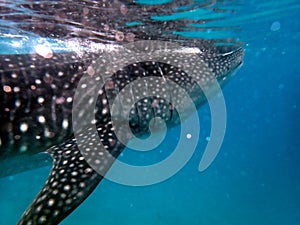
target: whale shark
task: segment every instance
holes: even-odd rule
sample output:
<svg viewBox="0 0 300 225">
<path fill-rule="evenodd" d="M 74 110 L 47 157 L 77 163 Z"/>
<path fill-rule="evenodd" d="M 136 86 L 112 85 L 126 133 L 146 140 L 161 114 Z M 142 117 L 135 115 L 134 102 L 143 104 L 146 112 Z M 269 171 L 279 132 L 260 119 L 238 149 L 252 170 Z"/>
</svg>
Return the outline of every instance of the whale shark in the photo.
<svg viewBox="0 0 300 225">
<path fill-rule="evenodd" d="M 0 111 L 0 175 L 5 176 L 53 163 L 52 169 L 43 187 L 19 220 L 18 225 L 33 224 L 58 224 L 82 203 L 96 187 L 121 153 L 132 136 L 121 128 L 127 123 L 135 137 L 149 134 L 149 124 L 153 118 L 159 117 L 172 127 L 179 124 L 179 115 L 173 105 L 184 105 L 180 93 L 172 93 L 166 101 L 154 90 L 150 97 L 141 98 L 131 109 L 129 118 L 120 117 L 117 121 L 123 141 L 117 136 L 112 119 L 110 104 L 127 85 L 139 79 L 155 77 L 174 82 L 186 91 L 190 96 L 197 108 L 201 107 L 207 100 L 203 91 L 190 75 L 183 70 L 180 64 L 176 66 L 163 62 L 153 60 L 141 61 L 127 65 L 108 77 L 94 71 L 95 63 L 105 63 L 99 59 L 107 49 L 116 49 L 114 54 L 118 55 L 124 43 L 142 40 L 167 40 L 163 36 L 147 29 L 127 28 L 121 18 L 115 19 L 115 9 L 124 16 L 131 10 L 135 13 L 136 5 L 132 3 L 113 1 L 109 4 L 105 1 L 101 2 L 102 12 L 100 18 L 96 18 L 95 8 L 87 4 L 101 4 L 88 1 L 84 8 L 80 2 L 80 14 L 75 13 L 69 15 L 66 11 L 77 12 L 76 4 L 68 2 L 65 6 L 54 4 L 47 7 L 43 4 L 22 5 L 37 10 L 49 16 L 44 18 L 46 25 L 48 18 L 58 20 L 58 24 L 45 28 L 40 23 L 42 19 L 38 16 L 34 21 L 35 25 L 23 23 L 22 29 L 42 36 L 60 38 L 67 42 L 79 39 L 92 50 L 84 51 L 54 52 L 46 50 L 47 55 L 38 51 L 28 54 L 0 54 L 0 96 L 1 100 Z M 191 51 L 195 51 L 201 63 L 201 67 L 197 67 L 197 80 L 202 80 L 205 88 L 210 89 L 210 81 L 216 80 L 223 86 L 243 63 L 244 50 L 240 47 L 229 51 L 219 50 L 210 41 L 179 38 L 175 40 L 184 46 L 175 53 L 168 52 L 169 60 L 176 55 L 186 55 L 184 63 L 194 67 L 195 61 L 195 54 L 189 58 Z M 95 120 L 85 121 L 90 105 L 91 93 L 97 93 L 94 112 Z M 94 28 L 102 25 L 102 30 L 75 29 L 78 17 L 85 26 Z M 104 86 L 83 80 L 87 74 L 94 79 L 98 78 L 103 80 Z M 88 86 L 84 94 L 77 96 L 78 102 L 74 104 L 77 90 Z M 91 152 L 91 146 L 98 146 L 98 140 L 97 135 L 104 147 Z M 75 136 L 73 128 L 75 122 L 79 122 L 81 128 Z M 79 121 L 73 121 L 74 107 L 78 111 Z M 161 7 L 151 7 L 152 12 L 163 11 Z M 127 107 L 125 101 L 119 106 L 121 111 Z M 102 47 L 95 49 L 91 47 L 95 43 Z M 169 21 L 165 27 L 171 27 L 172 21 Z M 161 88 L 162 84 L 156 82 L 157 88 Z M 99 171 L 90 165 L 98 165 Z M 150 88 L 147 83 L 142 89 Z M 135 96 L 133 88 L 131 98 Z M 140 22 L 147 23 L 139 17 Z M 17 19 L 12 15 L 11 20 Z M 77 136 L 83 137 L 78 141 Z M 96 134 L 92 128 L 96 127 Z M 48 17 L 52 14 L 57 17 Z M 67 17 L 71 15 L 72 21 Z M 116 20 L 114 25 L 112 19 Z"/>
</svg>

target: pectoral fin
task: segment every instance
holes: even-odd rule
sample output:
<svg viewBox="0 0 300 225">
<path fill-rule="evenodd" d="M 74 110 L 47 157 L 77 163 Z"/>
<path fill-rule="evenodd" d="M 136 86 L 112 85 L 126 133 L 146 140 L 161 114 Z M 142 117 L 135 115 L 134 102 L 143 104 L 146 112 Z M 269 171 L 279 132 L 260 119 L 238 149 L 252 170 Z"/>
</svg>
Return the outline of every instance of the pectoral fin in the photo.
<svg viewBox="0 0 300 225">
<path fill-rule="evenodd" d="M 89 147 L 97 144 L 96 141 L 99 140 L 94 137 L 98 134 L 94 134 L 89 129 L 83 132 L 85 143 L 81 143 L 74 138 L 73 138 L 62 144 L 51 148 L 48 151 L 52 156 L 54 160 L 54 165 L 48 178 L 43 188 L 23 215 L 17 225 L 40 224 L 57 224 L 63 220 L 66 217 L 89 196 L 104 176 L 98 174 L 94 169 L 90 167 L 86 160 L 97 160 L 102 163 L 101 168 L 102 166 L 106 172 L 111 166 L 114 160 L 107 160 L 105 159 L 108 155 L 112 158 L 116 157 L 120 154 L 124 147 L 116 138 L 115 136 L 111 136 L 111 125 L 107 123 L 106 125 L 98 127 L 98 132 L 100 132 L 101 139 L 105 144 L 106 148 L 101 149 L 102 153 L 98 152 L 91 153 L 91 155 L 85 155 L 91 151 L 84 151 Z"/>
</svg>

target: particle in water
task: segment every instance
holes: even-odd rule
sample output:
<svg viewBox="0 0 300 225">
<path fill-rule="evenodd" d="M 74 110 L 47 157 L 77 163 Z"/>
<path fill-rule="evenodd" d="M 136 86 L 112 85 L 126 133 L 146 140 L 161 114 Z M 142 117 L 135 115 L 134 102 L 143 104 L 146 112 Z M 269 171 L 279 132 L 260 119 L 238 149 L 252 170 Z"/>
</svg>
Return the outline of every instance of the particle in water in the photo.
<svg viewBox="0 0 300 225">
<path fill-rule="evenodd" d="M 272 23 L 271 28 L 270 26 L 271 31 L 276 31 L 280 30 L 281 25 L 280 22 L 276 21 Z"/>
</svg>

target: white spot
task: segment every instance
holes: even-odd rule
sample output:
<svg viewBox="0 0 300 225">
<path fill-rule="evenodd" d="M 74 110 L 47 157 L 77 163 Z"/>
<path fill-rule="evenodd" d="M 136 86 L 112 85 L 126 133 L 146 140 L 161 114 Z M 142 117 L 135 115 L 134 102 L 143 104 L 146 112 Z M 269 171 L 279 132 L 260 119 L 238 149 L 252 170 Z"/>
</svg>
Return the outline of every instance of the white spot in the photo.
<svg viewBox="0 0 300 225">
<path fill-rule="evenodd" d="M 108 112 L 106 108 L 105 107 L 102 111 L 102 115 L 108 114 L 106 113 Z"/>
<path fill-rule="evenodd" d="M 42 116 L 38 116 L 38 122 L 43 123 L 47 122 L 46 121 L 45 117 L 41 115 Z"/>
<path fill-rule="evenodd" d="M 26 123 L 22 123 L 20 126 L 20 131 L 22 132 L 26 132 L 28 129 L 28 124 Z"/>
<path fill-rule="evenodd" d="M 62 125 L 63 129 L 67 129 L 69 125 L 69 123 L 67 119 L 65 119 L 62 121 Z"/>
<path fill-rule="evenodd" d="M 65 191 L 69 191 L 71 189 L 70 185 L 65 185 L 64 188 Z"/>
<path fill-rule="evenodd" d="M 104 98 L 102 101 L 102 104 L 105 105 L 107 104 L 107 99 Z"/>
<path fill-rule="evenodd" d="M 78 174 L 78 172 L 76 171 L 74 171 L 70 174 L 73 176 L 77 176 Z"/>
<path fill-rule="evenodd" d="M 73 101 L 72 97 L 67 97 L 66 101 L 69 103 L 71 103 Z"/>
<path fill-rule="evenodd" d="M 43 215 L 39 218 L 39 222 L 44 223 L 46 220 L 46 216 Z"/>
<path fill-rule="evenodd" d="M 84 172 L 86 173 L 89 173 L 93 171 L 91 168 L 87 168 L 87 170 L 86 168 Z"/>
<path fill-rule="evenodd" d="M 35 82 L 37 84 L 41 84 L 42 83 L 40 79 L 36 79 Z"/>
<path fill-rule="evenodd" d="M 13 90 L 15 93 L 20 92 L 20 88 L 18 87 L 14 87 Z"/>
<path fill-rule="evenodd" d="M 18 107 L 22 106 L 21 105 L 21 101 L 20 100 L 16 100 L 15 102 L 15 106 Z"/>
<path fill-rule="evenodd" d="M 38 100 L 38 103 L 42 104 L 45 100 L 43 97 L 38 97 L 37 102 Z"/>
<path fill-rule="evenodd" d="M 193 134 L 188 133 L 186 136 L 187 139 L 191 139 L 192 135 Z"/>
<path fill-rule="evenodd" d="M 48 202 L 48 206 L 53 206 L 55 201 L 53 200 L 55 199 L 50 199 Z"/>
<path fill-rule="evenodd" d="M 36 212 L 40 212 L 42 209 L 42 205 L 40 205 L 36 208 Z"/>
</svg>

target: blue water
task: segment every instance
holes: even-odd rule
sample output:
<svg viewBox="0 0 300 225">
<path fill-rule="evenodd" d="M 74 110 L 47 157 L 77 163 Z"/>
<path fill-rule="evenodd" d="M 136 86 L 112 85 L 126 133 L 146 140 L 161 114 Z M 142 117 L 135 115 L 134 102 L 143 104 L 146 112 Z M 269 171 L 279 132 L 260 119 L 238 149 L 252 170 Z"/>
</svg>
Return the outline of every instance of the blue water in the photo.
<svg viewBox="0 0 300 225">
<path fill-rule="evenodd" d="M 195 153 L 186 166 L 170 179 L 154 185 L 143 187 L 122 186 L 105 179 L 84 203 L 60 224 L 67 225 L 87 224 L 92 225 L 130 225 L 134 224 L 141 225 L 240 225 L 300 225 L 300 215 L 300 63 L 299 59 L 300 47 L 300 4 L 298 0 L 282 1 L 263 1 L 253 0 L 243 4 L 232 22 L 242 28 L 237 35 L 245 44 L 245 62 L 235 78 L 224 88 L 223 93 L 226 101 L 227 119 L 226 135 L 220 153 L 210 167 L 203 172 L 198 172 L 198 166 L 209 135 L 210 127 L 208 105 L 201 108 L 198 113 L 201 121 L 201 137 Z M 42 168 L 0 179 L 0 224 L 14 224 L 40 189 L 51 168 Z M 173 143 L 180 132 L 180 127 L 169 130 L 167 142 Z M 160 151 L 168 151 L 166 143 Z"/>
</svg>

